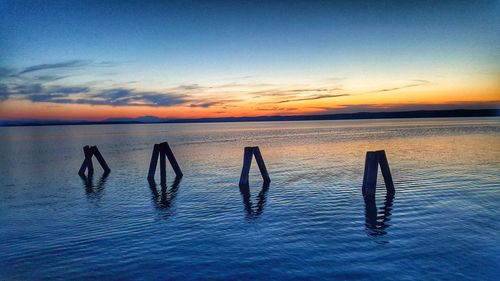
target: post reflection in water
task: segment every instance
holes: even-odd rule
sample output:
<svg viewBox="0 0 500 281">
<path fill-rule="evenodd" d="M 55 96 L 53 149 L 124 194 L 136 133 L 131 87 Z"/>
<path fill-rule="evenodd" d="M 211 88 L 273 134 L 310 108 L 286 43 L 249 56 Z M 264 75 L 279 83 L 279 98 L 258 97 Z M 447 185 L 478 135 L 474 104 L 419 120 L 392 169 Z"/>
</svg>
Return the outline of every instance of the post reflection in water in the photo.
<svg viewBox="0 0 500 281">
<path fill-rule="evenodd" d="M 148 179 L 149 185 L 152 195 L 152 201 L 156 209 L 161 210 L 168 210 L 171 208 L 174 201 L 177 195 L 178 188 L 182 178 L 176 177 L 174 181 L 171 186 L 171 190 L 167 190 L 167 183 L 160 183 L 160 191 L 158 191 L 156 183 L 154 179 Z"/>
<path fill-rule="evenodd" d="M 377 209 L 375 197 L 365 197 L 365 223 L 367 234 L 371 236 L 383 236 L 387 234 L 386 229 L 390 226 L 389 222 L 391 218 L 391 214 L 394 196 L 386 196 L 383 207 L 379 207 L 380 211 L 379 213 Z"/>
<path fill-rule="evenodd" d="M 98 183 L 94 184 L 93 176 L 93 172 L 88 175 L 80 175 L 81 178 L 84 184 L 85 192 L 88 198 L 91 199 L 99 199 L 101 198 L 105 183 L 110 173 L 108 172 L 104 172 L 97 182 Z"/>
<path fill-rule="evenodd" d="M 250 193 L 250 189 L 248 185 L 241 185 L 239 186 L 243 201 L 245 211 L 246 211 L 247 218 L 251 219 L 258 218 L 263 212 L 268 190 L 269 190 L 269 183 L 263 183 L 262 188 L 257 197 L 257 202 L 255 208 L 253 206 L 250 198 L 251 194 Z"/>
</svg>

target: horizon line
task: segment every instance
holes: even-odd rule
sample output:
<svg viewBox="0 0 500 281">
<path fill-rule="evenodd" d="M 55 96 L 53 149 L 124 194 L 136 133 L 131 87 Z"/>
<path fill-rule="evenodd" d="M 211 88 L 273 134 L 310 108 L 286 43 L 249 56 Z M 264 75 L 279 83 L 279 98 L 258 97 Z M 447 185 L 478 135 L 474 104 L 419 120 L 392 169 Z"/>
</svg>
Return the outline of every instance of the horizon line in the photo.
<svg viewBox="0 0 500 281">
<path fill-rule="evenodd" d="M 338 113 L 328 114 L 289 115 L 246 116 L 248 117 L 213 117 L 191 118 L 164 118 L 153 116 L 125 117 L 109 118 L 98 121 L 86 120 L 70 120 L 24 119 L 8 119 L 0 120 L 0 127 L 33 126 L 77 125 L 122 124 L 151 124 L 174 123 L 212 123 L 235 122 L 262 122 L 285 121 L 310 121 L 333 120 L 382 119 L 395 119 L 400 118 L 404 119 L 419 118 L 448 118 L 471 117 L 496 117 L 500 116 L 500 108 L 476 109 L 468 109 L 458 108 L 456 109 L 430 110 L 389 111 L 371 112 Z M 156 119 L 157 121 L 140 120 L 145 118 Z"/>
</svg>

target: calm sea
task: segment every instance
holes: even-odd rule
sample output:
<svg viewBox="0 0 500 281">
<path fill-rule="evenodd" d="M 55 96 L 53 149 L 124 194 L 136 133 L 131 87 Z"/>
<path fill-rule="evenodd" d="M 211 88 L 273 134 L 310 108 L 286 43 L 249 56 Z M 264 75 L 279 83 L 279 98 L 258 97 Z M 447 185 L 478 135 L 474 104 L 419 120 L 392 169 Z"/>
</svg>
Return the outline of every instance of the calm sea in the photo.
<svg viewBox="0 0 500 281">
<path fill-rule="evenodd" d="M 64 280 L 183 280 L 206 279 L 299 280 L 498 280 L 500 271 L 500 118 L 471 118 L 467 119 L 427 119 L 238 123 L 71 126 L 25 127 L 0 128 L 0 280 Z M 376 209 L 366 208 L 361 192 L 365 152 L 380 149 L 386 150 L 396 189 L 395 200 L 386 200 L 383 181 L 379 175 Z M 146 179 L 153 143 L 168 141 L 184 173 L 184 179 L 175 183 L 172 168 L 167 171 L 168 185 L 150 185 Z M 242 193 L 238 186 L 244 147 L 259 145 L 272 181 L 268 189 L 264 187 L 254 161 L 250 176 L 250 194 Z M 82 146 L 96 144 L 113 171 L 105 178 L 95 160 L 96 171 L 92 179 L 84 181 L 77 173 L 83 159 Z"/>
</svg>

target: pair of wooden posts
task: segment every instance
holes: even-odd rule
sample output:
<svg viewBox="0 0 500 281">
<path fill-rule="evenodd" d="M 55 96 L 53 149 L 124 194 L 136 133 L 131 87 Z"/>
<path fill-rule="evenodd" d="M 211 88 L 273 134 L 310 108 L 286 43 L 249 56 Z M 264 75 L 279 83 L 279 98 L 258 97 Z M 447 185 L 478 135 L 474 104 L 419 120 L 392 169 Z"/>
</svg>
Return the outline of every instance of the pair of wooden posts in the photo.
<svg viewBox="0 0 500 281">
<path fill-rule="evenodd" d="M 239 186 L 249 186 L 249 173 L 251 165 L 252 159 L 255 156 L 256 161 L 265 185 L 270 183 L 270 178 L 262 156 L 262 155 L 258 146 L 253 147 L 245 147 L 244 150 L 243 165 L 240 177 Z"/>
<path fill-rule="evenodd" d="M 387 158 L 384 150 L 377 151 L 370 151 L 366 154 L 364 174 L 363 180 L 362 193 L 365 198 L 375 198 L 378 169 L 379 164 L 381 169 L 384 180 L 386 188 L 386 193 L 387 197 L 393 197 L 395 193 L 395 190 L 389 166 Z"/>
<path fill-rule="evenodd" d="M 148 175 L 148 180 L 153 181 L 156 170 L 158 159 L 159 157 L 160 165 L 160 179 L 162 184 L 166 183 L 166 158 L 168 159 L 176 175 L 176 179 L 179 179 L 183 177 L 183 174 L 170 147 L 167 142 L 165 142 L 158 144 L 154 144 L 153 151 L 150 163 Z"/>
<path fill-rule="evenodd" d="M 98 149 L 97 146 L 92 146 L 90 147 L 87 145 L 83 147 L 85 158 L 78 173 L 81 176 L 85 176 L 85 171 L 88 170 L 88 174 L 89 176 L 93 174 L 94 170 L 93 168 L 92 157 L 95 156 L 98 161 L 103 169 L 104 170 L 104 174 L 108 174 L 111 171 L 109 167 Z"/>
</svg>

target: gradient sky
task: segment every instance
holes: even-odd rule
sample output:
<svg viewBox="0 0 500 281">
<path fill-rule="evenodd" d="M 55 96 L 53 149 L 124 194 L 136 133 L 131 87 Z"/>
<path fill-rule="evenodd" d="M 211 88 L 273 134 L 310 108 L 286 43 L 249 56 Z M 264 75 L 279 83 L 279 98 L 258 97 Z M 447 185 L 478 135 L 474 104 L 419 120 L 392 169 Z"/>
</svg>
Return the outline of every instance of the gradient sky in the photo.
<svg viewBox="0 0 500 281">
<path fill-rule="evenodd" d="M 81 119 L 98 120 L 117 117 L 155 116 L 169 118 L 312 114 L 370 111 L 392 111 L 420 109 L 477 108 L 500 108 L 500 1 L 184 1 L 56 1 L 22 1 L 0 0 L 0 119 Z"/>
</svg>

